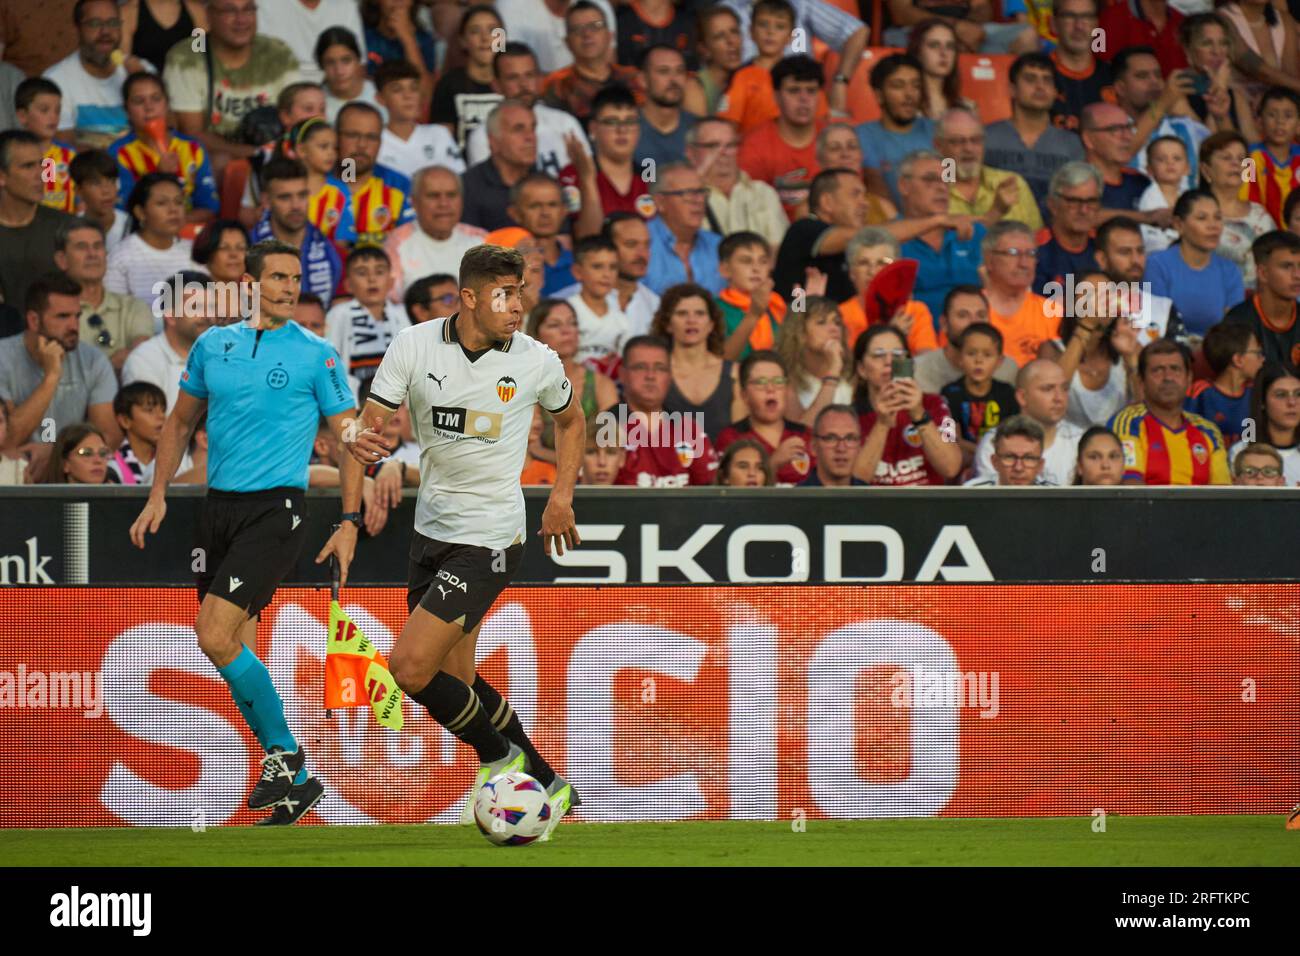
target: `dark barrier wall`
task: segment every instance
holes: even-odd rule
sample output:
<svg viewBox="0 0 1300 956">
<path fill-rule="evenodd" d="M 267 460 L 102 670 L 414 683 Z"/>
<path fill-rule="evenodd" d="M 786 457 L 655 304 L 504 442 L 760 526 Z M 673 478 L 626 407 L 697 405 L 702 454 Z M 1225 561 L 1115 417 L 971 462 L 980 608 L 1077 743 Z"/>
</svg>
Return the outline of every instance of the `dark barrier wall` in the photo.
<svg viewBox="0 0 1300 956">
<path fill-rule="evenodd" d="M 541 489 L 527 491 L 529 542 L 516 583 L 942 582 L 1292 581 L 1300 570 L 1294 538 L 1300 523 L 1300 489 L 964 489 L 918 490 L 669 489 L 591 489 L 579 489 L 574 506 L 585 544 L 560 561 L 546 556 L 536 536 L 548 492 Z M 169 496 L 166 522 L 142 552 L 131 546 L 127 533 L 144 500 L 144 489 L 66 488 L 0 490 L 0 585 L 175 584 L 192 581 L 195 561 L 193 537 L 202 491 L 182 488 Z M 351 578 L 357 584 L 404 583 L 415 501 L 409 494 L 376 538 L 361 540 Z M 291 583 L 319 583 L 328 573 L 312 563 L 340 509 L 336 493 L 310 496 L 307 541 Z"/>
</svg>

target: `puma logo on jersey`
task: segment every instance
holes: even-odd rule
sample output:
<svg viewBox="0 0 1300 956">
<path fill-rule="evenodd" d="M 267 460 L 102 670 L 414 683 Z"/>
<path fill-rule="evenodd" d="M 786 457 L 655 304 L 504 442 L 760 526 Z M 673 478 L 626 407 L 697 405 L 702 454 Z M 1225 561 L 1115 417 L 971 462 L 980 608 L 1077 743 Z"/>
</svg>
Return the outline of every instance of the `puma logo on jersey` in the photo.
<svg viewBox="0 0 1300 956">
<path fill-rule="evenodd" d="M 292 515 L 292 525 L 291 530 L 295 529 L 299 526 L 301 522 L 301 518 L 297 515 Z"/>
<path fill-rule="evenodd" d="M 427 373 L 427 378 L 436 382 L 441 390 L 443 387 L 443 383 L 448 376 L 445 374 L 440 377 L 436 376 L 431 373 Z"/>
<path fill-rule="evenodd" d="M 232 593 L 240 587 L 244 583 L 236 577 L 232 576 L 229 579 L 229 589 Z"/>
<path fill-rule="evenodd" d="M 437 578 L 448 582 L 451 587 L 456 588 L 467 594 L 467 583 L 455 575 L 441 569 L 437 574 Z"/>
</svg>

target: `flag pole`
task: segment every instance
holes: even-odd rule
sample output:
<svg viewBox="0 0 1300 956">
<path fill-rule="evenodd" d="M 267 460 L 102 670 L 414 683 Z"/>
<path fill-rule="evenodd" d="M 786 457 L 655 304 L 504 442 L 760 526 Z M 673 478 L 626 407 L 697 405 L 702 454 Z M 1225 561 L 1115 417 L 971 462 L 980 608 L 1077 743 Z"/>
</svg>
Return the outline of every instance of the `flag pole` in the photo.
<svg viewBox="0 0 1300 956">
<path fill-rule="evenodd" d="M 330 592 L 331 594 L 331 602 L 338 602 L 340 593 L 340 570 L 336 555 L 331 553 L 330 558 L 331 584 Z M 326 719 L 332 719 L 332 711 L 327 708 L 325 713 Z M 339 523 L 332 526 L 332 533 L 337 532 L 341 526 Z M 327 634 L 327 642 L 333 636 Z"/>
</svg>

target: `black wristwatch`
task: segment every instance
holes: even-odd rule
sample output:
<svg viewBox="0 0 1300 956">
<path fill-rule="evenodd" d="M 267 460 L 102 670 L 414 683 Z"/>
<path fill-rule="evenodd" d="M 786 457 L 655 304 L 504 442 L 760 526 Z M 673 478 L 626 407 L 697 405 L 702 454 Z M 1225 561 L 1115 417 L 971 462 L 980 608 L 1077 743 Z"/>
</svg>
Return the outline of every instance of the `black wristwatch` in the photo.
<svg viewBox="0 0 1300 956">
<path fill-rule="evenodd" d="M 927 424 L 932 422 L 932 418 L 928 411 L 924 411 L 921 417 L 917 419 L 912 419 L 912 424 L 915 428 L 919 428 Z"/>
<path fill-rule="evenodd" d="M 362 516 L 361 512 L 351 512 L 347 513 L 343 513 L 340 517 L 340 523 L 347 521 L 353 522 L 358 529 L 362 526 Z"/>
</svg>

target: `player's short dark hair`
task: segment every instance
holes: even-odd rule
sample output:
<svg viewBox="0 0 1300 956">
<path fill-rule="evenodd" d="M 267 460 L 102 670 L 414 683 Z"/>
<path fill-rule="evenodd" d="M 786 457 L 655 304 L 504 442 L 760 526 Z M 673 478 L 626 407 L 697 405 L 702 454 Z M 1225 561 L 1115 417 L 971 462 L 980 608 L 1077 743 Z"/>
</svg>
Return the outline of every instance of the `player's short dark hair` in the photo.
<svg viewBox="0 0 1300 956">
<path fill-rule="evenodd" d="M 199 265 L 208 265 L 219 246 L 223 235 L 228 231 L 237 231 L 244 239 L 247 246 L 251 242 L 248 232 L 240 222 L 234 219 L 215 219 L 206 224 L 195 239 L 192 247 L 191 258 Z"/>
<path fill-rule="evenodd" d="M 1277 250 L 1300 251 L 1300 237 L 1286 229 L 1279 229 L 1264 233 L 1255 239 L 1251 247 L 1252 256 L 1257 265 L 1265 264 Z"/>
<path fill-rule="evenodd" d="M 952 303 L 957 296 L 970 295 L 981 297 L 987 308 L 988 302 L 987 297 L 982 287 L 971 284 L 960 284 L 951 288 L 945 296 L 942 303 L 940 314 L 945 316 L 949 311 Z"/>
<path fill-rule="evenodd" d="M 348 254 L 345 261 L 345 272 L 350 271 L 355 264 L 370 261 L 381 263 L 391 268 L 391 259 L 383 247 L 371 244 L 362 244 L 354 247 Z"/>
<path fill-rule="evenodd" d="M 815 82 L 820 89 L 824 84 L 824 73 L 820 64 L 810 56 L 800 54 L 784 58 L 771 69 L 772 87 L 774 91 L 780 91 L 783 81 L 788 78 L 792 78 L 798 81 L 806 81 Z"/>
<path fill-rule="evenodd" d="M 261 170 L 260 181 L 263 192 L 267 192 L 272 182 L 280 180 L 308 179 L 308 171 L 304 163 L 300 160 L 282 156 L 278 156 L 268 161 Z"/>
<path fill-rule="evenodd" d="M 518 250 L 497 245 L 481 244 L 466 251 L 461 260 L 458 279 L 459 288 L 463 289 L 467 288 L 477 291 L 487 283 L 502 277 L 522 279 L 525 271 L 525 258 Z"/>
<path fill-rule="evenodd" d="M 1257 114 L 1262 115 L 1268 103 L 1276 101 L 1283 101 L 1291 103 L 1300 114 L 1300 95 L 1288 88 L 1279 86 L 1272 86 L 1263 93 L 1258 103 Z"/>
<path fill-rule="evenodd" d="M 406 60 L 399 59 L 386 61 L 378 67 L 374 74 L 373 80 L 377 91 L 382 91 L 387 85 L 403 80 L 413 80 L 418 82 L 421 78 L 421 73 L 415 66 Z"/>
<path fill-rule="evenodd" d="M 121 90 L 122 103 L 127 102 L 134 88 L 142 83 L 152 83 L 158 86 L 162 91 L 165 99 L 168 98 L 165 84 L 159 75 L 146 71 L 138 71 L 129 75 L 123 82 Z"/>
<path fill-rule="evenodd" d="M 625 342 L 622 351 L 622 363 L 626 365 L 632 350 L 639 347 L 649 347 L 662 350 L 667 354 L 671 354 L 671 343 L 666 339 L 660 336 L 651 334 L 643 334 L 634 336 Z"/>
<path fill-rule="evenodd" d="M 1148 56 L 1159 59 L 1154 48 L 1148 45 L 1136 45 L 1121 49 L 1115 56 L 1111 62 L 1111 73 L 1113 81 L 1118 81 L 1127 73 L 1133 60 L 1140 56 Z"/>
<path fill-rule="evenodd" d="M 80 297 L 82 287 L 80 283 L 61 272 L 49 272 L 33 281 L 28 287 L 26 293 L 26 311 L 43 315 L 49 306 L 51 296 L 58 295 Z"/>
<path fill-rule="evenodd" d="M 526 57 L 532 58 L 536 66 L 537 58 L 532 48 L 526 44 L 518 41 L 509 41 L 493 58 L 493 77 L 500 78 L 500 62 L 503 58 Z"/>
<path fill-rule="evenodd" d="M 636 110 L 637 106 L 634 94 L 626 84 L 615 82 L 604 86 L 592 97 L 588 118 L 588 123 L 599 115 L 600 111 L 608 107 L 623 108 Z"/>
<path fill-rule="evenodd" d="M 10 163 L 12 148 L 16 145 L 28 145 L 38 147 L 42 145 L 39 137 L 24 129 L 11 129 L 0 133 L 0 171 L 7 171 Z"/>
<path fill-rule="evenodd" d="M 1208 331 L 1203 341 L 1202 348 L 1206 359 L 1216 376 L 1220 374 L 1231 365 L 1234 356 L 1246 351 L 1255 335 L 1253 327 L 1248 323 L 1241 321 L 1221 321 Z"/>
<path fill-rule="evenodd" d="M 422 277 L 409 285 L 404 294 L 404 306 L 409 315 L 416 306 L 427 308 L 432 308 L 433 303 L 431 293 L 434 287 L 445 284 L 457 285 L 457 277 L 444 273 L 436 273 Z"/>
<path fill-rule="evenodd" d="M 57 84 L 44 77 L 28 77 L 19 83 L 14 93 L 14 110 L 27 110 L 38 95 L 44 94 L 62 97 L 61 91 Z"/>
<path fill-rule="evenodd" d="M 785 15 L 790 19 L 792 27 L 797 18 L 793 5 L 787 0 L 755 0 L 751 17 L 756 18 L 759 13 Z"/>
<path fill-rule="evenodd" d="M 136 406 L 160 406 L 166 411 L 167 405 L 166 396 L 162 389 L 151 382 L 143 381 L 136 381 L 120 388 L 114 397 L 112 405 L 114 414 L 129 417 Z"/>
<path fill-rule="evenodd" d="M 908 53 L 896 53 L 884 57 L 872 68 L 869 79 L 870 87 L 875 90 L 883 89 L 886 82 L 898 71 L 905 68 L 915 69 L 920 75 L 924 75 L 923 67 L 918 59 Z"/>
<path fill-rule="evenodd" d="M 718 262 L 728 262 L 732 256 L 742 249 L 755 248 L 761 248 L 766 254 L 771 255 L 771 244 L 761 235 L 751 231 L 739 231 L 727 235 L 720 244 L 718 250 Z"/>
<path fill-rule="evenodd" d="M 118 181 L 118 170 L 117 163 L 107 151 L 96 149 L 77 153 L 69 164 L 69 173 L 75 185 L 91 184 L 104 180 Z"/>
<path fill-rule="evenodd" d="M 982 335 L 992 340 L 1001 354 L 1004 347 L 1004 338 L 1001 332 L 989 322 L 973 322 L 965 329 L 955 344 L 959 350 L 964 348 L 966 340 L 973 335 Z"/>
<path fill-rule="evenodd" d="M 1122 231 L 1141 235 L 1141 228 L 1137 222 L 1127 216 L 1115 216 L 1105 222 L 1097 229 L 1094 248 L 1104 251 L 1108 248 L 1110 235 Z"/>
<path fill-rule="evenodd" d="M 573 246 L 573 255 L 575 262 L 581 264 L 586 256 L 598 252 L 606 252 L 616 255 L 617 249 L 613 242 L 601 235 L 597 234 L 579 239 Z"/>
<path fill-rule="evenodd" d="M 995 448 L 997 443 L 1011 437 L 1023 437 L 1036 442 L 1042 447 L 1045 442 L 1045 434 L 1041 425 L 1027 414 L 1016 414 L 1005 419 L 998 425 L 993 439 Z"/>
<path fill-rule="evenodd" d="M 1017 82 L 1020 75 L 1026 68 L 1036 68 L 1044 70 L 1050 73 L 1054 73 L 1054 68 L 1052 60 L 1048 55 L 1041 52 L 1034 51 L 1019 55 L 1013 62 L 1009 70 L 1009 81 L 1014 86 Z"/>
<path fill-rule="evenodd" d="M 1139 378 L 1144 378 L 1150 359 L 1155 356 L 1165 354 L 1177 354 L 1181 356 L 1185 368 L 1190 371 L 1192 364 L 1192 355 L 1187 346 L 1172 338 L 1160 338 L 1148 344 L 1141 349 L 1138 358 L 1138 366 Z"/>
<path fill-rule="evenodd" d="M 640 50 L 636 58 L 636 66 L 638 70 L 644 72 L 649 59 L 652 54 L 658 51 L 667 51 L 685 60 L 684 54 L 678 49 L 670 44 L 662 42 L 658 42 L 649 45 Z"/>
<path fill-rule="evenodd" d="M 384 122 L 383 114 L 371 103 L 359 100 L 353 100 L 340 108 L 335 119 L 335 130 L 340 129 L 345 115 L 351 112 L 364 112 L 373 116 L 382 126 Z"/>
<path fill-rule="evenodd" d="M 77 0 L 73 9 L 73 20 L 74 24 L 79 26 L 86 6 L 95 0 Z M 116 0 L 109 0 L 109 2 L 114 2 L 115 7 L 117 5 Z"/>
<path fill-rule="evenodd" d="M 65 252 L 70 238 L 73 233 L 84 230 L 96 230 L 102 238 L 106 235 L 102 225 L 91 219 L 83 217 L 71 217 L 61 221 L 55 233 L 54 246 L 54 252 Z"/>
<path fill-rule="evenodd" d="M 739 370 L 739 381 L 742 387 L 747 386 L 752 375 L 754 366 L 760 363 L 765 362 L 777 364 L 781 369 L 783 374 L 788 374 L 788 370 L 780 355 L 775 350 L 766 349 L 751 351 L 749 355 L 741 362 Z"/>
<path fill-rule="evenodd" d="M 852 176 L 856 178 L 858 174 L 850 170 L 838 168 L 821 170 L 814 177 L 809 188 L 808 207 L 811 214 L 815 215 L 823 196 L 837 192 L 841 183 L 841 176 Z"/>
<path fill-rule="evenodd" d="M 267 258 L 276 255 L 290 255 L 300 260 L 301 256 L 301 250 L 291 244 L 275 239 L 266 239 L 252 245 L 246 254 L 245 267 L 246 273 L 256 279 L 260 278 Z"/>
</svg>

